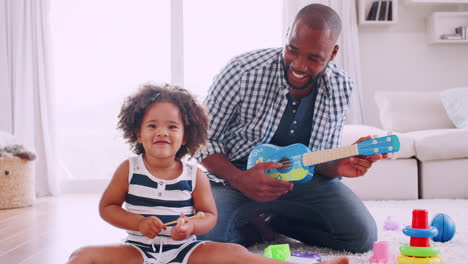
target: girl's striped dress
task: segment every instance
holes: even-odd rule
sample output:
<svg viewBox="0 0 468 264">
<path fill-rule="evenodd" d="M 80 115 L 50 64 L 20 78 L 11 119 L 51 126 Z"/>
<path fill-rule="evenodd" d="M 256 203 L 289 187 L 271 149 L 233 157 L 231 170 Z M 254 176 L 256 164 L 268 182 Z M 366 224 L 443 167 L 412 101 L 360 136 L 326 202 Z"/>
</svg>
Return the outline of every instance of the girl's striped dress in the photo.
<svg viewBox="0 0 468 264">
<path fill-rule="evenodd" d="M 171 180 L 166 180 L 160 179 L 152 175 L 147 169 L 144 163 L 142 154 L 129 159 L 129 189 L 125 200 L 124 207 L 127 211 L 145 216 L 156 216 L 164 223 L 178 219 L 183 212 L 187 217 L 192 216 L 196 213 L 193 206 L 192 193 L 196 184 L 196 177 L 197 167 L 182 161 L 183 170 L 180 176 Z M 196 236 L 193 235 L 182 241 L 176 241 L 170 238 L 172 226 L 168 226 L 167 230 L 162 230 L 159 235 L 152 239 L 147 237 L 136 231 L 127 231 L 128 235 L 125 242 L 134 246 L 143 254 L 146 263 L 186 263 L 189 256 L 193 249 L 203 241 L 196 241 Z"/>
</svg>

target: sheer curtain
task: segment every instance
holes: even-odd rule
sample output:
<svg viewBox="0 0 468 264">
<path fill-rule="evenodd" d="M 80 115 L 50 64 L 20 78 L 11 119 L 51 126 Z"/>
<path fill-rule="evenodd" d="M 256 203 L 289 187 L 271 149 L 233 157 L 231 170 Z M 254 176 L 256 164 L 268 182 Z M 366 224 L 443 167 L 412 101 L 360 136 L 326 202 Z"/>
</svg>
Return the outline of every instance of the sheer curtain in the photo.
<svg viewBox="0 0 468 264">
<path fill-rule="evenodd" d="M 49 44 L 48 12 L 49 4 L 47 0 L 0 0 L 1 8 L 4 9 L 2 19 L 6 26 L 0 29 L 0 41 L 5 42 L 7 67 L 1 69 L 5 71 L 1 76 L 7 76 L 7 83 L 12 92 L 13 102 L 13 133 L 19 143 L 34 151 L 38 157 L 34 167 L 36 191 L 37 196 L 53 195 L 59 193 L 59 186 L 57 173 L 53 123 L 51 104 L 51 96 L 49 54 L 50 49 Z"/>
<path fill-rule="evenodd" d="M 313 3 L 319 3 L 330 6 L 340 15 L 342 22 L 342 33 L 338 43 L 340 47 L 337 57 L 334 60 L 337 65 L 350 75 L 355 83 L 354 91 L 349 114 L 348 113 L 347 123 L 360 124 L 366 123 L 365 111 L 363 103 L 363 93 L 360 60 L 360 56 L 356 7 L 356 0 L 284 0 L 284 17 L 283 36 L 286 36 L 286 33 L 296 14 L 300 9 L 306 5 Z"/>
<path fill-rule="evenodd" d="M 184 9 L 183 13 L 184 25 L 183 29 L 184 79 L 185 86 L 197 95 L 200 99 L 204 98 L 216 75 L 234 56 L 257 49 L 261 49 L 281 46 L 282 35 L 282 0 L 237 0 L 233 1 L 203 0 L 192 1 L 186 0 L 183 5 Z M 229 10 L 230 12 L 219 12 L 222 10 Z M 242 14 L 242 19 L 239 19 L 239 14 Z M 203 16 L 199 15 L 206 12 Z"/>
<path fill-rule="evenodd" d="M 54 100 L 57 148 L 59 152 L 62 191 L 66 193 L 73 192 L 103 192 L 119 163 L 135 155 L 130 151 L 129 146 L 122 137 L 121 131 L 117 129 L 118 115 L 125 98 L 136 91 L 140 85 L 149 82 L 156 83 L 171 82 L 171 0 L 140 0 L 136 1 L 94 0 L 50 0 L 50 19 L 51 23 L 53 87 L 55 87 Z"/>
</svg>

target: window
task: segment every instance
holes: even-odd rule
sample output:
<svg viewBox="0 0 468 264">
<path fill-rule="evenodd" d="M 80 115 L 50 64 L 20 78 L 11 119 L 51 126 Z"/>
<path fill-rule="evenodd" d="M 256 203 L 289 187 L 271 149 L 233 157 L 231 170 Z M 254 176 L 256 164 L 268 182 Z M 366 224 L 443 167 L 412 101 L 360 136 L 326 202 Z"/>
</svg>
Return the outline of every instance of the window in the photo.
<svg viewBox="0 0 468 264">
<path fill-rule="evenodd" d="M 109 178 L 120 163 L 131 154 L 128 145 L 123 143 L 120 131 L 116 130 L 117 116 L 124 98 L 136 89 L 138 85 L 147 81 L 170 82 L 170 0 L 164 1 L 142 0 L 136 1 L 94 0 L 53 0 L 51 4 L 51 27 L 53 58 L 54 82 L 57 114 L 58 144 L 64 165 L 74 178 L 84 179 L 89 178 Z"/>
<path fill-rule="evenodd" d="M 281 46 L 282 36 L 281 32 L 282 24 L 282 0 L 258 0 L 254 1 L 246 0 L 227 1 L 207 0 L 198 0 L 196 1 L 184 1 L 183 11 L 184 17 L 184 85 L 202 98 L 206 95 L 214 77 L 228 62 L 232 57 L 251 50 Z"/>
<path fill-rule="evenodd" d="M 183 45 L 172 45 L 171 40 L 171 13 L 175 5 L 171 7 L 171 0 L 162 1 L 146 0 L 133 1 L 111 0 L 51 0 L 51 17 L 54 82 L 56 93 L 56 104 L 59 148 L 64 165 L 75 179 L 108 179 L 120 163 L 132 154 L 116 128 L 117 116 L 124 98 L 136 89 L 138 85 L 147 81 L 160 82 L 170 82 L 175 77 L 171 75 L 171 60 L 183 61 L 184 76 L 176 76 L 184 81 L 184 86 L 202 99 L 206 94 L 214 76 L 233 56 L 255 49 L 281 46 L 282 32 L 282 0 L 247 0 L 225 1 L 208 0 L 184 1 L 175 14 L 183 14 Z M 171 58 L 171 48 L 182 46 L 184 52 Z"/>
</svg>

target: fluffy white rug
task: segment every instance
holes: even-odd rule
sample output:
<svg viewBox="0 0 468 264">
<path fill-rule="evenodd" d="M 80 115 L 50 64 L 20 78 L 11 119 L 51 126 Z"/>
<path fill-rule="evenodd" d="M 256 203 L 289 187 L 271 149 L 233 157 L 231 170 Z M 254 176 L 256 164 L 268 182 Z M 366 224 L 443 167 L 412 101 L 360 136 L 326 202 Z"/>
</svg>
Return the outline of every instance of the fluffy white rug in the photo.
<svg viewBox="0 0 468 264">
<path fill-rule="evenodd" d="M 430 241 L 432 244 L 438 246 L 440 250 L 439 256 L 442 258 L 444 264 L 468 264 L 468 200 L 450 200 L 434 199 L 432 200 L 390 201 L 364 201 L 377 222 L 379 233 L 378 241 L 386 241 L 390 242 L 394 256 L 400 255 L 399 250 L 399 246 L 405 243 L 409 243 L 410 238 L 402 233 L 401 229 L 408 225 L 411 225 L 412 217 L 412 211 L 415 209 L 424 209 L 428 211 L 429 215 L 429 222 L 436 213 L 444 213 L 450 216 L 456 225 L 456 232 L 454 238 L 448 242 L 444 243 Z M 270 245 L 288 243 L 292 252 L 311 252 L 321 254 L 323 261 L 337 256 L 349 256 L 351 264 L 366 264 L 371 263 L 368 258 L 373 255 L 371 251 L 361 254 L 352 254 L 345 252 L 316 247 L 306 246 L 299 242 L 288 238 L 283 237 L 268 244 L 259 244 L 248 249 L 253 252 L 258 253 L 262 253 L 264 248 Z M 384 222 L 390 215 L 399 225 L 399 229 L 395 231 L 387 231 L 383 229 Z"/>
</svg>

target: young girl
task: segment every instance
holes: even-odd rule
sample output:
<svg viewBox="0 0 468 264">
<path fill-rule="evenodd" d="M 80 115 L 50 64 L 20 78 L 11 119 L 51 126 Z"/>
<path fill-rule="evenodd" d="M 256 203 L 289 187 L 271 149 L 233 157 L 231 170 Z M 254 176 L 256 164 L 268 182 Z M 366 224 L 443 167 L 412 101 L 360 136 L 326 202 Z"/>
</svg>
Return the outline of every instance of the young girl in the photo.
<svg viewBox="0 0 468 264">
<path fill-rule="evenodd" d="M 73 253 L 68 263 L 203 263 L 286 263 L 252 254 L 239 245 L 196 240 L 195 235 L 207 232 L 216 225 L 217 211 L 208 180 L 202 170 L 181 160 L 186 154 L 193 156 L 204 143 L 208 136 L 208 119 L 204 110 L 187 91 L 181 88 L 168 85 L 160 86 L 147 85 L 127 99 L 120 112 L 118 127 L 123 130 L 125 138 L 137 156 L 123 162 L 117 169 L 109 185 L 102 196 L 99 207 L 101 217 L 114 226 L 127 230 L 128 235 L 125 242 L 119 245 L 81 248 Z M 338 258 L 328 263 L 348 263 L 347 258 Z M 176 225 L 165 224 L 179 218 L 183 218 Z M 197 218 L 192 217 L 198 212 L 203 212 L 205 216 Z"/>
</svg>

